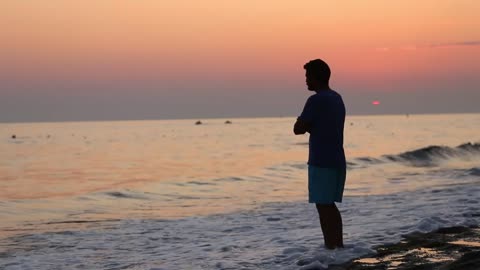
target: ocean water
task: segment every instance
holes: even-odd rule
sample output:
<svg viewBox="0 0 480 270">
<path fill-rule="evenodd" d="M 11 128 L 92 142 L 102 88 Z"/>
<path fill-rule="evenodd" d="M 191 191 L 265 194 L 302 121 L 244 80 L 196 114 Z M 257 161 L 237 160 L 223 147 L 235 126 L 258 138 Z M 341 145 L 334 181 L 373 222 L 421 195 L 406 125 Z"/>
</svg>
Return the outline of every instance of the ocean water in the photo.
<svg viewBox="0 0 480 270">
<path fill-rule="evenodd" d="M 233 124 L 225 124 L 226 119 L 202 119 L 203 125 L 195 125 L 193 120 L 0 124 L 0 269 L 279 269 L 323 269 L 330 265 L 373 252 L 375 246 L 399 241 L 402 235 L 415 231 L 428 232 L 440 227 L 459 225 L 479 225 L 480 218 L 480 114 L 348 116 L 345 127 L 345 147 L 348 163 L 347 181 L 343 203 L 338 205 L 343 217 L 346 249 L 331 251 L 325 250 L 315 206 L 307 203 L 306 164 L 308 149 L 308 135 L 294 136 L 292 130 L 294 118 L 229 119 Z"/>
</svg>

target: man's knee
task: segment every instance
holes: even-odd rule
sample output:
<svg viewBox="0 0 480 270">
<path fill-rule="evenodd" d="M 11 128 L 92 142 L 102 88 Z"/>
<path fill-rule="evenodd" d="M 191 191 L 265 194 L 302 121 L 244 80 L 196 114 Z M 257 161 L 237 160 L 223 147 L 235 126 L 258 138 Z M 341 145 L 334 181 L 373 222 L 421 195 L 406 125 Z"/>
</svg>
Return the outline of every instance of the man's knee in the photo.
<svg viewBox="0 0 480 270">
<path fill-rule="evenodd" d="M 317 210 L 320 211 L 327 211 L 335 208 L 335 204 L 334 203 L 328 204 L 323 204 L 317 203 L 316 206 Z"/>
</svg>

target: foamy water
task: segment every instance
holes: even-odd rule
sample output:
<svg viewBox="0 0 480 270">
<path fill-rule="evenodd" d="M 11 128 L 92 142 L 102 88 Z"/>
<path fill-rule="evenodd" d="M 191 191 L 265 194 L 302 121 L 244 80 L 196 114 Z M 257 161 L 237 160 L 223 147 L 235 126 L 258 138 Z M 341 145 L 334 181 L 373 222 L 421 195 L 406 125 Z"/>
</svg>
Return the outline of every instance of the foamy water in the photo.
<svg viewBox="0 0 480 270">
<path fill-rule="evenodd" d="M 398 241 L 401 235 L 415 231 L 430 231 L 442 226 L 479 224 L 480 214 L 480 145 L 474 143 L 479 141 L 480 115 L 358 116 L 346 118 L 345 147 L 349 167 L 344 202 L 338 206 L 343 214 L 346 248 L 340 251 L 326 251 L 322 245 L 323 241 L 315 208 L 306 202 L 306 174 L 307 136 L 292 135 L 293 118 L 233 119 L 231 125 L 224 124 L 225 119 L 203 120 L 204 125 L 194 126 L 195 120 L 115 122 L 0 124 L 0 210 L 2 237 L 0 241 L 0 268 L 5 269 L 318 269 L 371 252 L 375 245 Z"/>
</svg>

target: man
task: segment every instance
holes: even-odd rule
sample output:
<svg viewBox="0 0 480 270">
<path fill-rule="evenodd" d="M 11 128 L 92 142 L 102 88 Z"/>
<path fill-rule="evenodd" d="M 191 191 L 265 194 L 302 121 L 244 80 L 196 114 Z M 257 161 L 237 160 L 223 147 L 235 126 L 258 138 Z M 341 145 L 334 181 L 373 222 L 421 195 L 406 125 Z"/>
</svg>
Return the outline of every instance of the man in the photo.
<svg viewBox="0 0 480 270">
<path fill-rule="evenodd" d="M 306 72 L 306 83 L 309 90 L 317 93 L 309 97 L 301 114 L 294 125 L 294 131 L 295 135 L 310 133 L 309 142 L 308 177 L 309 203 L 315 203 L 319 216 L 321 228 L 324 236 L 325 247 L 329 249 L 343 248 L 343 227 L 340 213 L 334 202 L 342 202 L 346 173 L 346 163 L 343 145 L 343 135 L 345 116 L 345 107 L 341 96 L 329 87 L 329 81 L 331 72 L 329 67 L 323 60 L 317 59 L 311 61 L 304 65 Z"/>
</svg>

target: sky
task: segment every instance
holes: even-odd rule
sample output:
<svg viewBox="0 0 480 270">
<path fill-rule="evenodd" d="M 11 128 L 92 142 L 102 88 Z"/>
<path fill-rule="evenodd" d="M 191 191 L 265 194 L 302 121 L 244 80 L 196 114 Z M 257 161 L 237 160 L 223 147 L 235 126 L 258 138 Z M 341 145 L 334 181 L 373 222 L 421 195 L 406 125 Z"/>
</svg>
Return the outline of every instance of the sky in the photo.
<svg viewBox="0 0 480 270">
<path fill-rule="evenodd" d="M 312 93 L 306 90 L 303 65 L 311 59 L 321 58 L 330 65 L 332 72 L 330 86 L 342 95 L 349 115 L 368 114 L 462 113 L 480 112 L 480 2 L 475 0 L 415 0 L 395 1 L 373 0 L 317 1 L 248 0 L 240 1 L 206 0 L 156 0 L 101 0 L 91 1 L 69 0 L 37 0 L 21 1 L 8 0 L 0 2 L 0 122 L 119 120 L 192 118 L 269 117 L 297 116 L 301 111 L 305 101 Z"/>
</svg>

